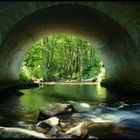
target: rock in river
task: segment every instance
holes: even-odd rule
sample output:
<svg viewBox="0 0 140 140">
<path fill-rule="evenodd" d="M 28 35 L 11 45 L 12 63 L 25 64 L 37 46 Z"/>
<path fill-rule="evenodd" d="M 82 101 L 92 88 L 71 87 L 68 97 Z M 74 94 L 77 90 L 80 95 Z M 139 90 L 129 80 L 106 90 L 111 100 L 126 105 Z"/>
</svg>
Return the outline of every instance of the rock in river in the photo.
<svg viewBox="0 0 140 140">
<path fill-rule="evenodd" d="M 59 115 L 71 114 L 75 112 L 75 111 L 72 105 L 70 104 L 65 104 L 57 103 L 55 104 L 50 104 L 46 107 L 44 107 L 40 108 L 39 113 L 38 121 L 44 120 L 49 118 L 52 117 Z"/>
<path fill-rule="evenodd" d="M 76 118 L 83 118 L 84 116 L 80 113 L 75 113 L 71 115 L 73 116 L 71 117 Z"/>
<path fill-rule="evenodd" d="M 38 132 L 47 133 L 47 132 L 52 135 L 56 135 L 59 129 L 60 130 L 61 129 L 61 125 L 59 119 L 57 117 L 54 117 L 50 118 L 46 120 L 41 121 L 38 123 L 37 124 L 37 130 Z"/>
<path fill-rule="evenodd" d="M 8 138 L 36 138 L 47 139 L 47 138 L 44 134 L 36 132 L 36 131 L 29 130 L 21 128 L 11 127 L 0 127 L 0 138 L 5 138 L 3 139 Z"/>
<path fill-rule="evenodd" d="M 84 120 L 86 121 L 80 123 L 80 124 L 75 127 L 74 127 L 64 133 L 67 135 L 69 135 L 73 138 L 88 138 L 88 128 L 95 123 L 91 120 L 89 119 Z"/>
<path fill-rule="evenodd" d="M 45 124 L 51 126 L 59 125 L 60 123 L 59 119 L 57 117 L 53 117 L 46 120 L 42 121 L 41 121 L 36 125 L 39 126 L 43 126 L 43 124 Z"/>
</svg>

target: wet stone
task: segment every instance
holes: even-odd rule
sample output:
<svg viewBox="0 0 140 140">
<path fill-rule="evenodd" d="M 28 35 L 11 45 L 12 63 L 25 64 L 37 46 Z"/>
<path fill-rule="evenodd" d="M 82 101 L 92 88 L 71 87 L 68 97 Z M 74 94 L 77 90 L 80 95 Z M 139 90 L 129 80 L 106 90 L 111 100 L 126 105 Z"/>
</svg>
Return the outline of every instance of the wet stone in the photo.
<svg viewBox="0 0 140 140">
<path fill-rule="evenodd" d="M 75 113 L 71 115 L 73 116 L 71 117 L 76 118 L 80 118 L 85 117 L 80 113 Z"/>
<path fill-rule="evenodd" d="M 88 138 L 88 130 L 89 126 L 94 124 L 94 122 L 93 121 L 89 119 L 85 119 L 85 120 L 77 125 L 78 126 L 73 127 L 64 133 L 67 135 L 69 135 L 73 138 Z"/>
<path fill-rule="evenodd" d="M 18 128 L 14 127 L 16 128 L 12 127 L 0 127 L 0 138 L 5 138 L 3 139 L 8 138 L 47 138 L 44 134 L 36 132 L 36 131 L 29 130 L 21 128 Z"/>
<path fill-rule="evenodd" d="M 47 119 L 43 121 L 41 121 L 38 123 L 37 124 L 37 131 L 43 133 L 47 133 L 51 135 L 56 135 L 58 131 L 62 129 L 61 126 L 60 121 L 57 117 L 54 117 Z"/>
<path fill-rule="evenodd" d="M 66 115 L 74 113 L 75 111 L 72 105 L 70 104 L 65 104 L 57 103 L 55 104 L 50 104 L 46 107 L 44 107 L 40 108 L 39 114 L 38 121 L 44 120 L 49 118 L 52 117 L 60 115 Z"/>
</svg>

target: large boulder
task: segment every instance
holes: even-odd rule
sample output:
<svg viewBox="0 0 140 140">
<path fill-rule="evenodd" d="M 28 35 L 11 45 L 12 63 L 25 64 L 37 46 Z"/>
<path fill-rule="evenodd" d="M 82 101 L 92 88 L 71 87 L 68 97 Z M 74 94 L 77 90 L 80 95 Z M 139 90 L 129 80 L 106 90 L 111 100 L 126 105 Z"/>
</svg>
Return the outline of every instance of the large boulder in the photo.
<svg viewBox="0 0 140 140">
<path fill-rule="evenodd" d="M 36 138 L 47 139 L 47 138 L 44 134 L 36 132 L 36 131 L 29 130 L 21 128 L 11 127 L 0 127 L 0 138 L 5 138 L 3 139 L 8 138 Z"/>
<path fill-rule="evenodd" d="M 46 107 L 44 107 L 40 108 L 39 113 L 38 121 L 41 121 L 49 118 L 52 117 L 60 115 L 72 114 L 76 112 L 75 111 L 72 105 L 70 104 L 65 104 L 57 103 L 55 104 L 50 104 Z"/>
</svg>

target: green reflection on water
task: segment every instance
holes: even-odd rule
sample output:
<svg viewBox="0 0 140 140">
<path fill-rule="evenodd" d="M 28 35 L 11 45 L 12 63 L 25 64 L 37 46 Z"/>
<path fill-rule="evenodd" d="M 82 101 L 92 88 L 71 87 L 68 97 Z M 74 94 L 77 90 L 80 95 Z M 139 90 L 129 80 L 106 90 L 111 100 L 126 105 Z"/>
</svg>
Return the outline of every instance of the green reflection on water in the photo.
<svg viewBox="0 0 140 140">
<path fill-rule="evenodd" d="M 84 101 L 88 101 L 95 100 L 93 101 L 100 100 L 105 100 L 106 98 L 106 89 L 97 84 L 98 85 L 53 85 L 55 86 L 46 85 L 41 89 L 38 88 L 25 90 L 21 90 L 24 94 L 20 99 L 20 105 L 26 109 L 27 107 L 28 109 L 30 108 L 33 110 L 35 110 L 42 106 L 45 106 L 51 103 L 64 102 L 69 101 L 67 100 Z"/>
<path fill-rule="evenodd" d="M 106 89 L 102 87 L 99 85 L 61 85 L 57 84 L 59 85 L 44 85 L 44 87 L 40 89 L 40 88 L 29 89 L 20 91 L 24 93 L 24 95 L 19 97 L 18 107 L 21 109 L 20 115 L 20 119 L 24 121 L 25 122 L 31 120 L 36 120 L 38 116 L 40 106 L 41 107 L 43 107 L 53 103 L 68 103 L 67 101 L 71 100 L 73 101 L 82 102 L 91 103 L 95 103 L 99 101 L 106 100 Z"/>
<path fill-rule="evenodd" d="M 39 108 L 40 107 L 45 106 L 51 103 L 53 103 L 58 101 L 60 101 L 56 99 L 58 98 L 48 98 L 45 96 L 44 95 L 37 87 L 36 89 L 34 89 L 22 90 L 22 91 L 24 94 L 25 95 L 20 98 L 20 105 L 26 109 L 30 109 L 29 108 L 32 110 L 35 110 Z"/>
<path fill-rule="evenodd" d="M 107 97 L 107 89 L 103 87 L 101 87 L 99 83 L 96 85 L 97 94 L 97 98 L 100 99 L 106 99 Z"/>
</svg>

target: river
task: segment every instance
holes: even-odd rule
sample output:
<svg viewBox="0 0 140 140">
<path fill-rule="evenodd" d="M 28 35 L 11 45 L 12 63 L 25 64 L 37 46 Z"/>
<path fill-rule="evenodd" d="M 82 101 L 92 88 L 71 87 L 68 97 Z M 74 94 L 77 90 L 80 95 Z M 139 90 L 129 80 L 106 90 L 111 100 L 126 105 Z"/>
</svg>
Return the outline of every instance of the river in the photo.
<svg viewBox="0 0 140 140">
<path fill-rule="evenodd" d="M 140 138 L 140 100 L 136 97 L 126 95 L 115 92 L 110 91 L 103 87 L 98 84 L 54 84 L 50 85 L 44 85 L 44 88 L 37 88 L 21 90 L 19 91 L 23 93 L 22 97 L 15 94 L 9 97 L 5 98 L 0 98 L 0 126 L 17 127 L 23 127 L 27 125 L 35 124 L 37 123 L 37 119 L 39 112 L 39 108 L 46 106 L 49 104 L 58 103 L 71 103 L 79 113 L 80 112 L 82 113 L 87 117 L 93 120 L 97 124 L 93 128 L 89 129 L 89 135 L 95 136 L 99 138 Z"/>
</svg>

